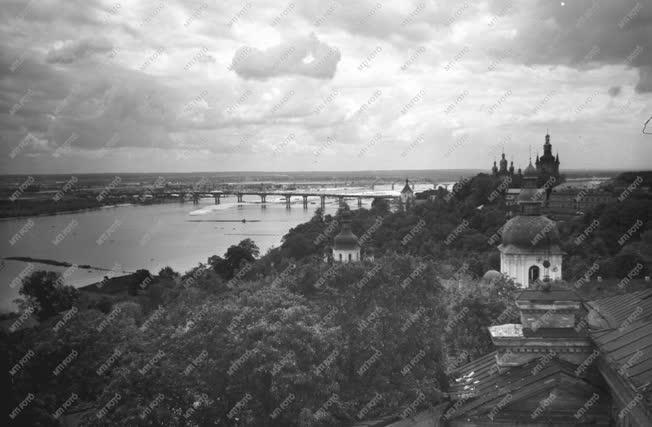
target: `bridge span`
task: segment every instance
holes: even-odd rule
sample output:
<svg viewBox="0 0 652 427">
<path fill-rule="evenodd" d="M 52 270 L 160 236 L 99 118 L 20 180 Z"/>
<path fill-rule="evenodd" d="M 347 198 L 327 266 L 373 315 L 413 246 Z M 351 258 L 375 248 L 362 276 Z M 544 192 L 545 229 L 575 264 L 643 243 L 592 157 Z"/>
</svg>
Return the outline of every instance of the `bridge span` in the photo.
<svg viewBox="0 0 652 427">
<path fill-rule="evenodd" d="M 220 204 L 222 197 L 235 196 L 238 202 L 243 202 L 244 196 L 259 196 L 263 205 L 267 203 L 267 196 L 281 196 L 285 198 L 286 207 L 290 209 L 292 197 L 301 197 L 304 209 L 308 209 L 308 197 L 319 197 L 321 209 L 325 209 L 326 198 L 334 198 L 339 200 L 341 206 L 346 199 L 357 199 L 358 203 L 358 207 L 362 207 L 362 199 L 375 199 L 375 198 L 395 200 L 400 198 L 400 195 L 386 194 L 352 193 L 334 192 L 308 192 L 286 191 L 259 191 L 255 190 L 249 191 L 218 191 L 186 191 L 172 192 L 168 191 L 158 193 L 154 196 L 162 196 L 173 197 L 177 194 L 181 201 L 185 201 L 187 194 L 192 197 L 193 203 L 198 204 L 200 197 L 213 197 L 216 204 Z"/>
</svg>

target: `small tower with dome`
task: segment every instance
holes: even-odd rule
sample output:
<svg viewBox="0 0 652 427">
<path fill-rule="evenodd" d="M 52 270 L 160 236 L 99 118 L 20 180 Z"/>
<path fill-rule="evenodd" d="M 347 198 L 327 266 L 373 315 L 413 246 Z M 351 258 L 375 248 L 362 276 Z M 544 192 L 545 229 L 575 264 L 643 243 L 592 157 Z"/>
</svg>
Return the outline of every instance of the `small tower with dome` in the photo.
<svg viewBox="0 0 652 427">
<path fill-rule="evenodd" d="M 562 257 L 565 252 L 561 251 L 559 233 L 555 222 L 540 213 L 540 209 L 545 198 L 545 191 L 537 188 L 538 174 L 531 161 L 523 174 L 523 185 L 517 199 L 519 210 L 518 215 L 507 221 L 502 230 L 502 242 L 498 249 L 501 254 L 501 272 L 512 279 L 522 287 L 531 287 L 538 283 L 562 279 Z"/>
<path fill-rule="evenodd" d="M 409 182 L 406 178 L 405 185 L 401 191 L 400 195 L 400 199 L 404 206 L 407 207 L 411 206 L 413 204 L 415 197 L 413 189 L 409 186 Z"/>
<path fill-rule="evenodd" d="M 357 236 L 351 231 L 351 221 L 349 212 L 344 212 L 342 215 L 342 225 L 340 233 L 334 237 L 332 251 L 333 249 L 333 260 L 336 262 L 358 262 L 362 259 L 360 258 L 361 250 Z"/>
</svg>

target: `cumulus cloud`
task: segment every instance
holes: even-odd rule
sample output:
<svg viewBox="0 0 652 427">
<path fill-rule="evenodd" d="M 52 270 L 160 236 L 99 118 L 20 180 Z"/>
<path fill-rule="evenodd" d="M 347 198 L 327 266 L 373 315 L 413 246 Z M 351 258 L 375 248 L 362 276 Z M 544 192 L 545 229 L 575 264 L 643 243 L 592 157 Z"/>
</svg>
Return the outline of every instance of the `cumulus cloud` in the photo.
<svg viewBox="0 0 652 427">
<path fill-rule="evenodd" d="M 341 58 L 341 53 L 336 49 L 319 40 L 315 35 L 311 35 L 304 38 L 295 38 L 268 49 L 262 50 L 254 47 L 244 46 L 237 50 L 232 60 L 231 68 L 242 78 L 263 80 L 274 77 L 286 75 L 300 75 L 320 79 L 332 79 L 337 69 L 337 65 Z"/>
<path fill-rule="evenodd" d="M 143 0 L 132 8 L 118 8 L 105 0 L 36 1 L 26 7 L 24 0 L 6 0 L 0 16 L 0 76 L 0 168 L 12 172 L 90 170 L 137 170 L 143 166 L 163 170 L 227 168 L 258 169 L 275 154 L 273 169 L 290 169 L 299 164 L 318 169 L 486 167 L 489 154 L 505 146 L 525 167 L 529 143 L 540 140 L 549 126 L 566 167 L 642 164 L 652 153 L 650 141 L 637 139 L 641 124 L 648 118 L 652 83 L 652 4 L 640 0 L 608 1 L 576 0 L 567 2 L 496 0 L 426 2 L 422 0 L 394 2 L 305 0 L 285 7 L 264 2 L 253 7 L 217 2 L 197 7 L 181 0 Z M 586 156 L 586 150 L 569 150 L 566 143 L 578 144 L 588 140 L 599 156 Z M 613 138 L 626 138 L 633 144 L 629 150 L 611 151 Z M 160 46 L 165 46 L 165 55 L 151 55 Z M 14 158 L 6 155 L 19 146 Z"/>
<path fill-rule="evenodd" d="M 607 64 L 639 68 L 640 81 L 635 90 L 641 92 L 652 91 L 648 70 L 652 65 L 652 50 L 647 46 L 652 38 L 652 2 L 604 2 L 589 0 L 579 0 L 565 3 L 553 2 L 546 0 L 540 0 L 535 4 L 522 4 L 512 9 L 513 13 L 503 21 L 505 26 L 512 26 L 516 28 L 516 36 L 505 42 L 510 45 L 515 58 L 529 64 L 541 64 L 564 65 L 582 69 L 598 67 Z"/>
<path fill-rule="evenodd" d="M 49 51 L 46 58 L 47 62 L 54 63 L 69 64 L 96 54 L 106 53 L 112 50 L 113 46 L 111 42 L 104 38 L 88 38 L 90 39 L 70 40 L 64 42 L 59 46 L 55 47 Z"/>
</svg>

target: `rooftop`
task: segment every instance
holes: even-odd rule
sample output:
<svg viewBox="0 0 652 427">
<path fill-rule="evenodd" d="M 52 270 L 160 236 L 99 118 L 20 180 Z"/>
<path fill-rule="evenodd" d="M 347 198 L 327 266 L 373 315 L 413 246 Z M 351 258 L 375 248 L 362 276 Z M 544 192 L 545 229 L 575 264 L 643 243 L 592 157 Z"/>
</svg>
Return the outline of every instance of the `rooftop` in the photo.
<svg viewBox="0 0 652 427">
<path fill-rule="evenodd" d="M 525 300 L 530 301 L 581 301 L 581 298 L 574 290 L 557 286 L 553 286 L 549 290 L 537 289 L 525 289 L 516 296 L 516 301 L 521 301 Z"/>
</svg>

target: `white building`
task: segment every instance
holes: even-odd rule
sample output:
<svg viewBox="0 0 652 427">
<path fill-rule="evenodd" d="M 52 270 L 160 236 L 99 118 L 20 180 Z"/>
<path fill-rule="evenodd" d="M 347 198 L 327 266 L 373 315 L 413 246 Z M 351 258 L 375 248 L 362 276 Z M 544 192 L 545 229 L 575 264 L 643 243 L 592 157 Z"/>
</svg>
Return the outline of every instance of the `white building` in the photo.
<svg viewBox="0 0 652 427">
<path fill-rule="evenodd" d="M 360 260 L 361 249 L 356 235 L 351 232 L 351 223 L 349 215 L 346 211 L 342 217 L 342 227 L 340 233 L 334 238 L 333 251 L 333 258 L 335 262 L 359 262 Z"/>
<path fill-rule="evenodd" d="M 512 279 L 522 287 L 530 287 L 539 282 L 547 282 L 562 279 L 562 257 L 564 253 L 561 249 L 559 235 L 555 221 L 539 214 L 542 203 L 541 193 L 536 187 L 536 171 L 530 162 L 524 174 L 524 183 L 517 201 L 520 208 L 520 214 L 509 220 L 502 229 L 502 242 L 499 248 L 501 255 L 501 272 Z"/>
</svg>

